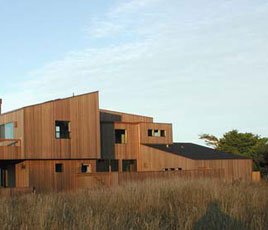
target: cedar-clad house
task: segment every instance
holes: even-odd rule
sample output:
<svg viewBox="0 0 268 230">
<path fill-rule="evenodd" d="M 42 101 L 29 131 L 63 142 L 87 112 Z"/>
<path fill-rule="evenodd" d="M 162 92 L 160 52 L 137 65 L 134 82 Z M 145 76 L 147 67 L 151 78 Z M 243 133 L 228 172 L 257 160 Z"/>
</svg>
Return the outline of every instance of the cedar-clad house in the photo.
<svg viewBox="0 0 268 230">
<path fill-rule="evenodd" d="M 38 191 L 53 191 L 72 190 L 76 188 L 76 176 L 83 174 L 110 172 L 157 171 L 203 169 L 224 169 L 226 178 L 251 180 L 252 163 L 251 159 L 227 153 L 221 152 L 205 147 L 188 143 L 174 143 L 172 136 L 172 124 L 154 123 L 153 118 L 149 117 L 99 109 L 99 102 L 98 91 L 87 94 L 65 98 L 25 107 L 17 110 L 1 114 L 1 99 L 0 103 L 0 187 L 33 187 Z"/>
</svg>

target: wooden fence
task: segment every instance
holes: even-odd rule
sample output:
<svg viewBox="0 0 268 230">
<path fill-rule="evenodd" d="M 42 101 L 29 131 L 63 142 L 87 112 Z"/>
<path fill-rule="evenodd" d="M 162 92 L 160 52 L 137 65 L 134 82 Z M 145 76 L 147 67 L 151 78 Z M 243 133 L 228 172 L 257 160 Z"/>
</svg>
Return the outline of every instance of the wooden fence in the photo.
<svg viewBox="0 0 268 230">
<path fill-rule="evenodd" d="M 0 196 L 12 196 L 16 195 L 29 194 L 34 192 L 33 188 L 29 187 L 14 187 L 12 188 L 0 188 Z"/>
<path fill-rule="evenodd" d="M 103 186 L 109 186 L 107 187 L 119 185 L 130 182 L 142 181 L 150 179 L 166 178 L 177 177 L 193 179 L 198 178 L 213 178 L 224 179 L 224 169 L 198 169 L 196 170 L 192 170 L 170 171 L 161 171 L 139 172 L 123 172 L 101 173 L 83 173 L 77 174 L 75 180 L 77 189 L 82 189 L 98 187 Z"/>
</svg>

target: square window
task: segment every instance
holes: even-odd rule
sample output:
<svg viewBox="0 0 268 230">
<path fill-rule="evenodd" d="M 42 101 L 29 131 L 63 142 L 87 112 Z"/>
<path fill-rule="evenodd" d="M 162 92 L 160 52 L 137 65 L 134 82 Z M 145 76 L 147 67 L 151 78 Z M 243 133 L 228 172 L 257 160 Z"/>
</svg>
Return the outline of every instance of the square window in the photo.
<svg viewBox="0 0 268 230">
<path fill-rule="evenodd" d="M 59 163 L 55 164 L 55 172 L 59 173 L 62 172 L 63 172 L 63 164 L 62 163 Z"/>
<path fill-rule="evenodd" d="M 127 139 L 126 130 L 122 129 L 116 129 L 115 132 L 115 143 L 118 144 L 125 144 L 127 143 Z"/>
<path fill-rule="evenodd" d="M 97 160 L 96 165 L 96 171 L 99 172 L 109 172 L 109 160 Z"/>
<path fill-rule="evenodd" d="M 55 121 L 55 137 L 58 139 L 66 139 L 70 138 L 69 125 L 70 122 L 68 121 Z"/>
</svg>

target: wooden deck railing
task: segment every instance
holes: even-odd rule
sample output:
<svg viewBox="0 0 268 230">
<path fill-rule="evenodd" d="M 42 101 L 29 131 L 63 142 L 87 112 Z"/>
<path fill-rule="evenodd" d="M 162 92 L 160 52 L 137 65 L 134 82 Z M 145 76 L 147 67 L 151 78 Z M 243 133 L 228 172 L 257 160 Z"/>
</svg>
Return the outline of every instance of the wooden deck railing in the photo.
<svg viewBox="0 0 268 230">
<path fill-rule="evenodd" d="M 21 140 L 19 139 L 0 139 L 0 158 L 1 160 L 10 159 L 17 159 L 21 157 Z"/>
</svg>

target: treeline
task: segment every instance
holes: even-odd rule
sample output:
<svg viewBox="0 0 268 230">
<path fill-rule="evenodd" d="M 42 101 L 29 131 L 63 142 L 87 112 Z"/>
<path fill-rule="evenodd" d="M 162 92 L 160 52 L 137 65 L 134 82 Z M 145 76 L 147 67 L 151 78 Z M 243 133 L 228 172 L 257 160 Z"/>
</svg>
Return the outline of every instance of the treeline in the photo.
<svg viewBox="0 0 268 230">
<path fill-rule="evenodd" d="M 253 171 L 261 171 L 263 176 L 268 176 L 268 138 L 258 135 L 251 133 L 243 133 L 236 130 L 232 130 L 224 134 L 220 139 L 213 135 L 208 134 L 204 134 L 200 135 L 200 139 L 204 140 L 206 144 L 212 147 L 217 150 L 223 151 L 244 156 L 251 158 L 253 161 Z"/>
</svg>

